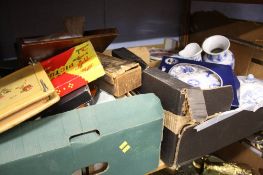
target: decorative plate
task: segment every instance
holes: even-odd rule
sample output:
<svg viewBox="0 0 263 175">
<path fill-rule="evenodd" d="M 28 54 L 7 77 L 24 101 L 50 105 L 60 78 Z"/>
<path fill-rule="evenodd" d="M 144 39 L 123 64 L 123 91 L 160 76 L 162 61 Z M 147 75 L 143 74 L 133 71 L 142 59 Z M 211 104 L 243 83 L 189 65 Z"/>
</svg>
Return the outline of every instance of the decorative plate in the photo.
<svg viewBox="0 0 263 175">
<path fill-rule="evenodd" d="M 222 79 L 221 78 L 218 74 L 211 70 L 203 66 L 193 64 L 185 63 L 180 63 L 175 65 L 167 72 L 174 77 L 186 83 L 195 87 L 199 87 L 202 89 L 207 89 L 219 87 L 223 85 Z"/>
</svg>

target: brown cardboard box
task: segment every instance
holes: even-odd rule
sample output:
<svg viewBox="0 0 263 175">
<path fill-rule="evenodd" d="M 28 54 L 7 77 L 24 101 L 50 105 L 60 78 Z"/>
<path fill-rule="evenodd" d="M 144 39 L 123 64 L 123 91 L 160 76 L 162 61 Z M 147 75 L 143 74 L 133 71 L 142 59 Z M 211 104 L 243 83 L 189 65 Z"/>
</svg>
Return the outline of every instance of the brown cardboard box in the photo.
<svg viewBox="0 0 263 175">
<path fill-rule="evenodd" d="M 138 63 L 133 62 L 105 55 L 101 53 L 97 53 L 105 70 L 106 74 L 102 79 L 98 80 L 99 87 L 106 91 L 115 96 L 118 97 L 122 96 L 130 91 L 135 89 L 141 86 L 141 68 Z"/>
<path fill-rule="evenodd" d="M 214 152 L 224 147 L 263 129 L 262 117 L 263 113 L 263 108 L 259 109 L 255 112 L 243 110 L 237 111 L 231 114 L 229 113 L 219 114 L 216 112 L 225 112 L 221 110 L 210 112 L 208 111 L 216 106 L 218 110 L 226 104 L 222 98 L 230 96 L 224 91 L 219 92 L 213 91 L 209 92 L 203 91 L 206 110 L 209 117 L 214 119 L 205 121 L 204 123 L 185 122 L 183 127 L 175 129 L 178 124 L 182 123 L 183 116 L 182 118 L 185 96 L 182 89 L 189 88 L 189 85 L 185 85 L 177 80 L 174 80 L 167 75 L 160 76 L 161 73 L 151 73 L 149 68 L 143 72 L 143 82 L 142 89 L 144 93 L 149 92 L 154 92 L 161 99 L 164 109 L 174 113 L 173 121 L 165 122 L 164 135 L 162 144 L 161 157 L 166 164 L 172 166 L 172 165 L 179 166 L 184 165 L 195 159 Z M 234 42 L 232 46 L 236 47 L 236 52 L 240 51 L 240 55 L 238 59 L 236 59 L 236 72 L 240 75 L 245 75 L 252 72 L 259 78 L 256 73 L 262 76 L 261 69 L 261 56 L 256 57 L 255 51 L 255 47 L 248 47 L 247 45 Z M 261 53 L 259 47 L 256 47 L 256 53 Z M 202 99 L 200 99 L 199 104 L 203 103 Z M 189 102 L 188 106 L 191 110 L 191 105 Z M 247 55 L 242 55 L 243 50 Z M 198 101 L 194 103 L 198 105 Z M 208 123 L 212 121 L 212 125 Z M 197 129 L 201 127 L 203 129 Z M 215 92 L 215 94 L 210 93 Z"/>
<path fill-rule="evenodd" d="M 169 75 L 162 72 L 156 73 L 157 70 L 153 70 L 150 68 L 143 72 L 143 83 L 141 90 L 143 93 L 154 92 L 161 100 L 164 109 L 172 111 L 171 110 L 175 109 L 174 113 L 166 114 L 165 119 L 165 125 L 163 133 L 163 137 L 161 153 L 161 158 L 168 166 L 181 166 L 203 156 L 214 152 L 224 147 L 263 129 L 262 117 L 263 113 L 263 108 L 259 109 L 255 112 L 243 110 L 237 111 L 233 114 L 221 114 L 217 112 L 221 112 L 228 111 L 227 106 L 230 106 L 232 98 L 228 98 L 231 94 L 227 87 L 217 89 L 202 91 L 204 97 L 204 101 L 199 101 L 199 105 L 204 102 L 205 102 L 202 109 L 206 110 L 207 114 L 209 115 L 208 120 L 200 124 L 198 122 L 194 122 L 193 118 L 189 120 L 188 116 L 182 108 L 184 108 L 185 96 L 186 95 L 181 93 L 183 89 L 187 89 L 192 88 L 178 80 L 173 78 L 169 78 Z M 188 103 L 188 110 L 191 110 L 193 103 Z M 190 96 L 195 97 L 196 94 L 189 94 Z M 190 117 L 194 117 L 191 114 Z"/>
<path fill-rule="evenodd" d="M 201 124 L 196 123 L 185 127 L 178 135 L 177 140 L 175 138 L 174 140 L 176 144 L 176 152 L 174 158 L 169 160 L 172 162 L 165 162 L 177 166 L 183 165 L 195 159 L 211 153 L 222 148 L 263 129 L 262 114 L 263 116 L 263 107 L 254 112 L 245 110 L 240 110 L 233 113 L 215 114 L 214 118 Z M 190 38 L 191 42 L 197 42 L 201 43 L 206 37 L 216 34 L 220 34 L 224 35 L 227 34 L 231 41 L 231 46 L 230 50 L 234 53 L 236 61 L 235 66 L 235 73 L 238 75 L 245 75 L 252 73 L 258 78 L 263 78 L 263 50 L 262 43 L 257 42 L 263 38 L 262 34 L 263 32 L 263 26 L 255 23 L 245 22 L 238 22 L 236 23 L 232 23 L 225 26 L 211 29 L 191 35 Z M 215 98 L 207 104 L 214 105 L 219 105 L 223 103 L 219 98 Z M 170 137 L 173 131 L 169 130 L 165 130 L 164 132 L 169 133 Z M 208 125 L 200 129 L 196 129 L 201 125 L 203 126 Z M 221 96 L 226 96 L 226 94 L 222 92 Z M 212 121 L 215 123 L 207 124 Z"/>
<path fill-rule="evenodd" d="M 202 90 L 198 88 L 195 88 L 187 84 L 156 68 L 149 68 L 143 71 L 142 86 L 139 90 L 143 93 L 153 92 L 160 98 L 162 105 L 167 112 L 165 114 L 165 125 L 162 144 L 161 155 L 161 159 L 168 165 L 180 165 L 206 154 L 209 149 L 214 151 L 215 147 L 207 145 L 202 146 L 204 142 L 197 142 L 200 140 L 204 140 L 210 143 L 209 138 L 215 142 L 212 137 L 203 137 L 203 134 L 196 133 L 194 127 L 196 126 L 195 122 L 202 122 L 216 113 L 222 112 L 229 110 L 233 99 L 231 86 L 227 86 L 208 90 Z M 191 148 L 196 144 L 196 150 Z M 218 130 L 212 131 L 210 133 L 218 132 Z M 205 129 L 205 135 L 209 134 Z M 191 141 L 191 145 L 187 143 Z M 186 127 L 186 132 L 184 129 Z"/>
</svg>

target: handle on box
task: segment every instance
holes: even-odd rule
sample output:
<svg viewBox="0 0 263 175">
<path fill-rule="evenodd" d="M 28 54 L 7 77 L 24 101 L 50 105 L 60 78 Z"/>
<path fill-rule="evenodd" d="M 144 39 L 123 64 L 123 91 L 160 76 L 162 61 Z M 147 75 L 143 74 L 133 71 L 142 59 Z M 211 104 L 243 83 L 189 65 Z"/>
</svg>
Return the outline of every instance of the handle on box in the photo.
<svg viewBox="0 0 263 175">
<path fill-rule="evenodd" d="M 98 140 L 100 136 L 100 132 L 96 129 L 94 130 L 93 130 L 86 132 L 74 135 L 69 138 L 69 140 L 71 144 L 76 143 L 83 143 L 88 144 L 94 142 Z"/>
</svg>

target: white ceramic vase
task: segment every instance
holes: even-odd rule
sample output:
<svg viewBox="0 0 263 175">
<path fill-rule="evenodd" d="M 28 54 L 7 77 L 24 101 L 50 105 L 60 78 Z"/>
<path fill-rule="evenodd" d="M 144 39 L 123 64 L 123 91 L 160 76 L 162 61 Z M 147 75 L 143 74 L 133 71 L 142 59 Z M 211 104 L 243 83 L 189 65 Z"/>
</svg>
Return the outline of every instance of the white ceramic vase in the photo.
<svg viewBox="0 0 263 175">
<path fill-rule="evenodd" d="M 215 35 L 208 38 L 203 42 L 202 47 L 205 53 L 204 57 L 203 58 L 204 61 L 207 62 L 219 64 L 230 65 L 234 70 L 235 61 L 233 53 L 229 50 L 230 45 L 230 41 L 225 36 L 219 35 Z"/>
</svg>

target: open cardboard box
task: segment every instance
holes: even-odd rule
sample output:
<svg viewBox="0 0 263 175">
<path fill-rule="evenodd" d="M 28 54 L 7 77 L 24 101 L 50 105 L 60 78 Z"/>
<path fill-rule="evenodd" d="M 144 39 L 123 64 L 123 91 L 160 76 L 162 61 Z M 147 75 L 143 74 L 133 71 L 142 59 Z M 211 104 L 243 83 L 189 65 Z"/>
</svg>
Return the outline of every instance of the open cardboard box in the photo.
<svg viewBox="0 0 263 175">
<path fill-rule="evenodd" d="M 187 84 L 156 68 L 149 68 L 143 71 L 141 93 L 153 92 L 161 99 L 162 107 L 166 110 L 165 117 L 165 121 L 164 136 L 162 144 L 161 155 L 162 160 L 167 164 L 171 166 L 177 163 L 178 152 L 180 137 L 184 136 L 182 132 L 184 127 L 187 126 L 187 131 L 194 128 L 196 124 L 204 121 L 219 112 L 223 112 L 229 110 L 233 99 L 232 88 L 231 86 L 226 86 L 218 88 L 207 90 L 202 90 L 198 88 L 195 88 Z M 195 151 L 193 155 L 189 154 L 190 157 L 196 155 Z M 213 103 L 216 98 L 218 103 Z"/>
<path fill-rule="evenodd" d="M 169 75 L 154 68 L 149 68 L 143 72 L 141 93 L 153 92 L 161 99 L 164 109 L 167 110 L 165 118 L 164 138 L 163 139 L 161 153 L 161 158 L 168 166 L 179 166 L 184 165 L 195 159 L 214 152 L 241 139 L 249 136 L 258 131 L 263 129 L 263 121 L 262 117 L 263 113 L 263 107 L 254 112 L 246 110 L 238 109 L 231 111 L 230 110 L 232 99 L 232 87 L 227 86 L 219 88 L 207 90 L 201 90 L 197 88 L 194 88 Z M 238 69 L 240 74 L 245 75 L 251 71 L 251 64 L 245 64 L 247 69 L 242 68 L 244 65 L 244 61 L 251 62 L 252 58 L 250 57 L 242 57 L 242 61 L 238 55 L 236 55 L 236 71 Z M 250 52 L 255 51 L 255 47 L 248 47 L 243 44 L 237 44 L 235 45 L 241 49 L 244 47 Z M 256 72 L 263 69 L 261 65 L 257 64 L 257 68 Z M 256 59 L 261 60 L 261 56 Z"/>
<path fill-rule="evenodd" d="M 246 110 L 238 109 L 220 114 L 217 114 L 214 118 L 203 123 L 198 126 L 185 128 L 182 132 L 178 143 L 176 158 L 176 164 L 181 165 L 194 159 L 213 152 L 219 149 L 235 142 L 241 139 L 249 136 L 258 131 L 263 129 L 263 120 L 262 116 L 263 112 L 263 107 L 254 112 Z M 243 40 L 239 40 L 231 39 L 231 49 L 234 53 L 236 61 L 235 68 L 235 73 L 238 75 L 247 75 L 250 73 L 254 74 L 258 78 L 263 78 L 263 64 L 261 64 L 263 59 L 263 49 L 258 45 L 253 44 Z M 212 102 L 214 104 L 222 103 L 223 101 L 218 100 L 216 97 Z M 228 95 L 223 93 L 222 95 Z"/>
</svg>

